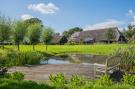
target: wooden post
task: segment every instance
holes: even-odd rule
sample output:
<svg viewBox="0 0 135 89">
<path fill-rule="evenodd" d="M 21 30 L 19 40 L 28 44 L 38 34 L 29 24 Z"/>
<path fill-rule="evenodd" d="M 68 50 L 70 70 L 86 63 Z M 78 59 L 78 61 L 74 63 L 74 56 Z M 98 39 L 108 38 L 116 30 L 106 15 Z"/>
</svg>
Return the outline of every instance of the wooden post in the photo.
<svg viewBox="0 0 135 89">
<path fill-rule="evenodd" d="M 105 74 L 107 74 L 108 62 L 108 58 L 106 58 L 105 69 Z"/>
<path fill-rule="evenodd" d="M 93 72 L 94 76 L 94 80 L 96 77 L 96 66 L 94 62 L 94 74 Z"/>
</svg>

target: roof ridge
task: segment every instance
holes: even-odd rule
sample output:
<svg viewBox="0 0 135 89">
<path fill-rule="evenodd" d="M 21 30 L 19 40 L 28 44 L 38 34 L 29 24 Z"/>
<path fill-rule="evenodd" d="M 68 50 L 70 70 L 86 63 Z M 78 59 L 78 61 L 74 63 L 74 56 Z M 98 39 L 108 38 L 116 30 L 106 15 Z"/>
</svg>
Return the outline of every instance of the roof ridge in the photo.
<svg viewBox="0 0 135 89">
<path fill-rule="evenodd" d="M 108 28 L 103 28 L 99 29 L 101 28 L 97 29 L 94 29 L 82 31 L 83 32 L 84 32 L 87 31 L 85 32 L 90 31 L 94 31 L 101 30 L 114 29 L 118 29 L 118 27 L 106 27 Z"/>
</svg>

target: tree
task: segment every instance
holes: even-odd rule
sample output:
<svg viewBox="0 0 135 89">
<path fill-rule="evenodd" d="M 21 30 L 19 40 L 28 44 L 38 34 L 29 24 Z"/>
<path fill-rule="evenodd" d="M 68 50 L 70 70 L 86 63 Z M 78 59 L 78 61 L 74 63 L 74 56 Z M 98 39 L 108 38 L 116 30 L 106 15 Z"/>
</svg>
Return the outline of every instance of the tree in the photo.
<svg viewBox="0 0 135 89">
<path fill-rule="evenodd" d="M 124 34 L 129 40 L 134 34 L 135 36 L 135 25 L 129 25 L 126 31 L 125 28 L 123 32 Z"/>
<path fill-rule="evenodd" d="M 4 48 L 4 42 L 5 42 L 9 41 L 11 34 L 11 27 L 10 20 L 3 16 L 0 16 L 0 40 L 3 46 L 3 50 Z"/>
<path fill-rule="evenodd" d="M 26 22 L 27 27 L 33 24 L 41 24 L 39 25 L 43 26 L 43 24 L 41 20 L 37 18 L 31 18 L 24 21 L 25 24 Z"/>
<path fill-rule="evenodd" d="M 60 36 L 60 33 L 54 33 L 55 36 Z"/>
<path fill-rule="evenodd" d="M 24 22 L 22 21 L 17 21 L 15 24 L 13 35 L 13 39 L 18 48 L 18 52 L 20 50 L 20 46 L 19 48 L 20 42 L 22 42 L 25 36 L 26 32 L 26 26 Z"/>
<path fill-rule="evenodd" d="M 106 33 L 106 36 L 107 38 L 109 44 L 111 40 L 114 39 L 115 35 L 113 29 L 109 28 Z"/>
<path fill-rule="evenodd" d="M 47 51 L 47 46 L 51 40 L 54 34 L 54 32 L 52 28 L 48 27 L 45 28 L 45 26 L 42 33 L 42 40 L 46 45 L 46 49 Z"/>
<path fill-rule="evenodd" d="M 72 34 L 76 32 L 80 32 L 84 30 L 83 29 L 78 27 L 75 27 L 68 30 L 69 31 L 64 31 L 63 34 L 65 37 L 69 38 Z"/>
<path fill-rule="evenodd" d="M 34 45 L 38 43 L 40 40 L 41 29 L 42 29 L 41 25 L 37 24 L 34 24 L 30 25 L 27 29 L 28 33 L 27 34 L 30 42 L 33 46 L 33 50 L 35 50 L 35 49 Z"/>
</svg>

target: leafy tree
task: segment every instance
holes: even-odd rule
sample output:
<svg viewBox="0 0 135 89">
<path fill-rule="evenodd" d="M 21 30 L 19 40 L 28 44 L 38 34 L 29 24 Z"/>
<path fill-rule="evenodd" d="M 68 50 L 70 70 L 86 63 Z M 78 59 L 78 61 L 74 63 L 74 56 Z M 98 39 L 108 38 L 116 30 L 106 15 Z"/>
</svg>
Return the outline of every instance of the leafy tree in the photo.
<svg viewBox="0 0 135 89">
<path fill-rule="evenodd" d="M 30 42 L 33 46 L 33 50 L 35 50 L 35 49 L 34 45 L 38 43 L 40 40 L 41 29 L 42 29 L 41 25 L 37 24 L 33 24 L 31 25 L 27 28 L 28 32 L 27 34 Z"/>
<path fill-rule="evenodd" d="M 114 39 L 115 35 L 113 29 L 109 28 L 106 33 L 107 38 L 108 42 L 109 44 L 111 40 Z"/>
<path fill-rule="evenodd" d="M 129 25 L 127 30 L 123 29 L 125 30 L 123 32 L 125 36 L 129 39 L 134 35 L 135 35 L 135 25 Z"/>
<path fill-rule="evenodd" d="M 31 18 L 24 21 L 26 23 L 27 27 L 33 24 L 41 24 L 39 25 L 43 26 L 43 24 L 41 20 L 37 18 Z"/>
<path fill-rule="evenodd" d="M 13 35 L 13 39 L 18 48 L 19 51 L 20 49 L 19 44 L 20 46 L 20 44 L 23 40 L 25 36 L 26 32 L 26 26 L 24 22 L 22 21 L 17 21 L 15 24 Z"/>
<path fill-rule="evenodd" d="M 58 36 L 60 35 L 60 33 L 56 33 L 53 35 Z"/>
<path fill-rule="evenodd" d="M 78 27 L 75 27 L 68 30 L 69 31 L 64 31 L 63 34 L 65 37 L 69 38 L 73 33 L 83 31 L 83 29 Z"/>
<path fill-rule="evenodd" d="M 47 46 L 48 44 L 51 40 L 54 34 L 54 32 L 52 28 L 48 27 L 45 28 L 45 26 L 42 33 L 42 40 L 46 45 L 46 49 L 47 51 Z"/>
<path fill-rule="evenodd" d="M 10 22 L 11 24 L 10 20 L 3 16 L 0 16 L 0 40 L 3 46 L 3 50 L 4 48 L 4 42 L 6 42 L 10 40 L 11 32 L 11 26 Z"/>
</svg>

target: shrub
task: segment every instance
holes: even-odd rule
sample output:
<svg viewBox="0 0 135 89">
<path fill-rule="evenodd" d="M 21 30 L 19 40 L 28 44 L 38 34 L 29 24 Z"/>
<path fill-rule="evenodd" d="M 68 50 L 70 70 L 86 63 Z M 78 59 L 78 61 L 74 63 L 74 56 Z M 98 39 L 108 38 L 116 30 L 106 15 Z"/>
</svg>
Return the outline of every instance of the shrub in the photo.
<svg viewBox="0 0 135 89">
<path fill-rule="evenodd" d="M 113 84 L 112 80 L 111 80 L 109 75 L 104 75 L 100 77 L 101 78 L 97 80 L 96 83 L 100 85 L 107 85 L 108 86 Z"/>
<path fill-rule="evenodd" d="M 123 83 L 126 84 L 135 85 L 135 76 L 130 74 L 125 74 L 123 77 Z"/>
<path fill-rule="evenodd" d="M 61 73 L 57 73 L 59 74 L 54 75 L 56 74 L 51 74 L 49 77 L 49 78 L 53 84 L 60 84 L 60 83 L 64 84 L 65 82 L 65 76 Z"/>
<path fill-rule="evenodd" d="M 59 74 L 54 75 L 56 74 L 51 74 L 49 77 L 50 80 L 55 87 L 59 89 L 64 89 L 65 87 L 66 80 L 64 75 L 61 73 L 57 73 Z"/>
<path fill-rule="evenodd" d="M 123 48 L 119 48 L 119 49 L 114 52 L 116 53 L 113 53 L 114 58 L 115 57 L 119 57 L 120 61 L 120 66 L 123 70 L 127 71 L 132 70 L 135 63 L 134 60 L 135 62 L 135 51 L 134 53 L 135 49 L 134 46 L 130 46 L 130 47 Z"/>
<path fill-rule="evenodd" d="M 38 64 L 40 60 L 43 56 L 43 54 L 39 52 L 34 51 L 26 52 L 20 52 L 12 51 L 14 52 L 9 52 L 6 54 L 7 55 L 2 58 L 3 60 L 3 65 L 6 66 L 10 67 L 11 66 L 19 66 L 27 64 Z"/>
<path fill-rule="evenodd" d="M 24 74 L 20 72 L 15 72 L 13 73 L 4 75 L 6 76 L 4 77 L 10 79 L 14 80 L 18 80 L 19 81 L 24 79 Z"/>
<path fill-rule="evenodd" d="M 72 75 L 71 80 L 70 78 L 70 83 L 73 85 L 79 86 L 84 85 L 86 80 L 82 77 L 77 75 Z"/>
</svg>

